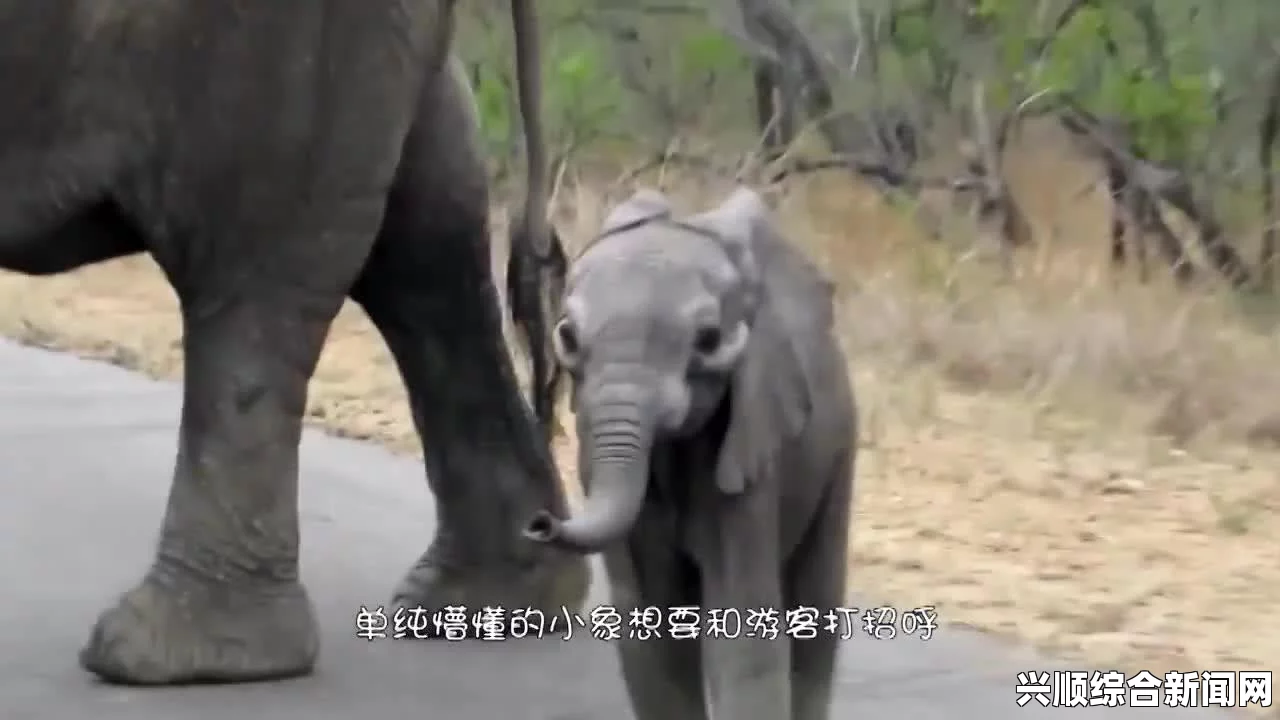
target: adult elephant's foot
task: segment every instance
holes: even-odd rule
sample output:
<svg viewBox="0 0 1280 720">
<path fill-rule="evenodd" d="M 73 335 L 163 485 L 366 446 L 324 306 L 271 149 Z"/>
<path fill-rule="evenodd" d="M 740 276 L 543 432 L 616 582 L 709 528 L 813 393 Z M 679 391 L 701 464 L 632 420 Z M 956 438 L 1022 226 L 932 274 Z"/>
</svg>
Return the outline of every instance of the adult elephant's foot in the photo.
<svg viewBox="0 0 1280 720">
<path fill-rule="evenodd" d="M 281 582 L 263 586 L 237 585 L 153 571 L 136 587 L 123 595 L 115 606 L 102 613 L 79 657 L 81 666 L 108 682 L 138 685 L 170 685 L 204 683 L 236 683 L 279 679 L 309 674 L 314 667 L 320 647 L 313 607 L 303 586 L 297 582 Z"/>
<path fill-rule="evenodd" d="M 422 608 L 434 613 L 448 606 L 465 608 L 469 616 L 480 612 L 486 607 L 503 609 L 509 614 L 516 609 L 540 610 L 547 618 L 562 617 L 565 612 L 577 614 L 583 610 L 590 584 L 590 569 L 586 558 L 555 551 L 539 551 L 529 559 L 468 563 L 449 552 L 447 539 L 438 538 L 417 561 L 394 591 L 391 606 L 397 608 Z M 427 637 L 439 636 L 437 632 L 427 628 L 420 632 Z"/>
</svg>

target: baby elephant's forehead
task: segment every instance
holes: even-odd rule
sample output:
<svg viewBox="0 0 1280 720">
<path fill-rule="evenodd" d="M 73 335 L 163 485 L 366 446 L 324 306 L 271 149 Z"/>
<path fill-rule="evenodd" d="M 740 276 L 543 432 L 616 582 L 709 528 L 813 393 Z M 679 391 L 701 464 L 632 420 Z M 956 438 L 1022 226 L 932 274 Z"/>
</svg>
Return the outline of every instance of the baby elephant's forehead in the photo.
<svg viewBox="0 0 1280 720">
<path fill-rule="evenodd" d="M 593 294 L 611 288 L 617 293 L 661 290 L 681 294 L 687 299 L 689 293 L 710 292 L 717 295 L 727 289 L 736 279 L 736 273 L 727 255 L 714 240 L 676 229 L 660 228 L 646 228 L 606 239 L 583 255 L 575 265 L 570 282 L 574 290 Z"/>
</svg>

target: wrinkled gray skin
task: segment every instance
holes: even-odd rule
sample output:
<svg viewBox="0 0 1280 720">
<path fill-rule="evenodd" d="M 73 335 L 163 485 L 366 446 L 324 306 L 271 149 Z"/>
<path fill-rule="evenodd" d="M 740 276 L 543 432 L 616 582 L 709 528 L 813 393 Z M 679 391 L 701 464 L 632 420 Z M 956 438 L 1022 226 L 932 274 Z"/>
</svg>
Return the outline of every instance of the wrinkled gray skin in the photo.
<svg viewBox="0 0 1280 720">
<path fill-rule="evenodd" d="M 6 78 L 0 125 L 0 268 L 37 275 L 59 273 L 93 262 L 146 251 L 154 257 L 179 296 L 184 327 L 185 379 L 177 461 L 155 559 L 139 583 L 101 614 L 79 658 L 83 667 L 110 681 L 147 684 L 263 680 L 311 672 L 320 648 L 311 602 L 299 579 L 298 446 L 307 385 L 331 322 L 346 296 L 360 303 L 387 341 L 407 388 L 438 507 L 438 536 L 395 593 L 398 604 L 579 606 L 586 592 L 587 569 L 581 557 L 537 551 L 517 532 L 523 519 L 546 503 L 565 508 L 548 450 L 519 391 L 501 332 L 501 313 L 489 266 L 486 177 L 477 141 L 474 99 L 451 53 L 452 0 L 274 0 L 267 2 L 108 0 L 0 0 L 0 74 Z"/>
<path fill-rule="evenodd" d="M 525 531 L 536 540 L 586 553 L 603 551 L 616 605 L 623 608 L 697 605 L 706 608 L 815 608 L 824 613 L 843 604 L 855 456 L 856 410 L 841 350 L 833 335 L 832 289 L 818 271 L 779 235 L 760 196 L 742 188 L 715 210 L 678 221 L 662 195 L 643 190 L 612 212 L 600 238 L 571 265 L 563 316 L 554 334 L 558 355 L 571 377 L 581 450 L 579 466 L 588 497 L 581 515 L 562 521 L 553 511 L 536 516 Z M 728 639 L 619 641 L 624 676 L 637 719 L 826 720 L 838 635 L 822 632 L 813 640 Z"/>
</svg>

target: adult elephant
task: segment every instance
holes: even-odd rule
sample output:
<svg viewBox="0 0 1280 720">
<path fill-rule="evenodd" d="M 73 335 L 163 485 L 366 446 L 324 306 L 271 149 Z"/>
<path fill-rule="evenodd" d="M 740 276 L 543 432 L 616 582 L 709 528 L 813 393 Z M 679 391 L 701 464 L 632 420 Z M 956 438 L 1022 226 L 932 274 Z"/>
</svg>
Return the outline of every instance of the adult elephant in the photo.
<svg viewBox="0 0 1280 720">
<path fill-rule="evenodd" d="M 470 88 L 450 55 L 454 0 L 274 0 L 267 2 L 112 0 L 0 0 L 0 71 L 7 79 L 0 125 L 0 268 L 45 275 L 146 250 L 152 254 L 179 296 L 184 325 L 185 382 L 176 467 L 154 562 L 139 583 L 101 614 L 79 659 L 83 667 L 110 681 L 145 684 L 249 681 L 306 674 L 317 660 L 318 636 L 311 603 L 299 578 L 298 447 L 307 386 L 331 322 L 348 295 L 363 306 L 391 349 L 407 389 L 437 504 L 439 532 L 394 594 L 398 605 L 578 606 L 585 596 L 586 564 L 529 545 L 518 536 L 522 519 L 546 503 L 565 508 L 547 447 L 520 394 L 502 336 L 500 309 L 488 262 L 487 187 Z M 521 83 L 538 83 L 528 28 L 516 23 Z M 532 19 L 525 0 L 511 0 L 517 18 Z"/>
</svg>

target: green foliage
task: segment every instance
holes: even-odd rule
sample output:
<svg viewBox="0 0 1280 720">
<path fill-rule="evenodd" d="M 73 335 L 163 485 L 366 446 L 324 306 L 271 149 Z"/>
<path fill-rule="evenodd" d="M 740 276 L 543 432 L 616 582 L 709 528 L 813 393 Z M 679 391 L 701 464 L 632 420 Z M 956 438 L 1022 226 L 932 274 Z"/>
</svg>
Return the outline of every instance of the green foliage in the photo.
<svg viewBox="0 0 1280 720">
<path fill-rule="evenodd" d="M 567 0 L 562 4 L 540 5 L 543 32 L 543 115 L 549 143 L 559 148 L 617 137 L 651 140 L 659 146 L 670 138 L 655 136 L 652 118 L 674 107 L 683 111 L 678 119 L 694 121 L 712 110 L 729 111 L 729 117 L 742 122 L 751 98 L 743 91 L 723 95 L 724 78 L 735 78 L 745 91 L 748 78 L 744 57 L 733 40 L 709 23 L 656 21 L 638 13 L 623 18 L 628 25 L 632 19 L 640 42 L 624 44 L 606 32 L 600 13 L 610 12 L 615 23 L 622 10 L 592 10 L 590 0 Z M 461 18 L 458 47 L 470 66 L 484 136 L 493 156 L 510 159 L 518 146 L 519 134 L 510 25 L 504 5 L 468 7 Z M 623 63 L 645 65 L 644 75 L 624 83 Z M 713 88 L 720 103 L 706 102 Z"/>
<path fill-rule="evenodd" d="M 677 64 L 682 74 L 703 80 L 742 69 L 742 56 L 734 44 L 722 32 L 710 27 L 695 28 L 686 34 L 676 52 Z"/>
<path fill-rule="evenodd" d="M 938 36 L 931 27 L 929 16 L 921 8 L 910 11 L 905 11 L 898 18 L 893 30 L 893 42 L 897 49 L 905 55 L 926 54 L 937 45 Z"/>
<path fill-rule="evenodd" d="M 1196 150 L 1197 140 L 1204 137 L 1204 132 L 1214 121 L 1208 83 L 1203 73 L 1173 74 L 1167 81 L 1154 77 L 1153 71 L 1146 67 L 1131 67 L 1105 74 L 1101 89 L 1093 98 L 1096 109 L 1128 119 L 1135 131 L 1135 140 L 1140 150 L 1153 158 L 1181 163 L 1187 160 L 1187 154 Z"/>
<path fill-rule="evenodd" d="M 1280 5 L 1259 0 L 1237 0 L 1228 8 L 1202 0 L 1092 0 L 1056 31 L 1053 25 L 1070 0 L 980 0 L 969 4 L 943 0 L 864 0 L 862 31 L 874 31 L 881 40 L 875 59 L 860 56 L 858 73 L 843 75 L 836 100 L 858 113 L 870 103 L 932 104 L 933 110 L 962 116 L 973 80 L 983 80 L 989 108 L 998 113 L 1036 93 L 1063 94 L 1097 115 L 1121 118 L 1131 129 L 1137 149 L 1152 159 L 1185 164 L 1229 143 L 1250 143 L 1258 107 L 1232 115 L 1233 131 L 1226 132 L 1219 111 L 1224 79 L 1235 97 L 1256 97 L 1261 77 L 1259 52 L 1279 53 Z M 720 139 L 755 137 L 751 65 L 740 44 L 707 15 L 648 0 L 627 4 L 597 0 L 563 0 L 539 5 L 543 29 L 544 116 L 550 143 L 558 147 L 614 138 L 651 149 L 665 144 L 673 133 L 715 134 Z M 495 158 L 511 158 L 518 144 L 509 16 L 504 2 L 462 4 L 459 48 L 469 64 L 486 137 Z M 849 5 L 841 0 L 810 0 L 794 4 L 816 36 L 828 38 L 821 50 L 832 51 L 848 33 Z M 1144 8 L 1156 16 L 1165 46 L 1156 58 L 1141 21 Z"/>
<path fill-rule="evenodd" d="M 1208 64 L 1204 62 L 1203 51 L 1184 36 L 1171 38 L 1160 57 L 1154 57 L 1144 44 L 1144 38 L 1130 7 L 1122 2 L 1102 2 L 1076 15 L 1051 46 L 1041 76 L 1034 79 L 1038 86 L 1069 91 L 1094 113 L 1124 118 L 1132 129 L 1138 150 L 1155 159 L 1183 164 L 1215 121 L 1213 110 L 1214 99 Z M 1083 59 L 1092 57 L 1102 59 L 1089 78 L 1082 74 Z"/>
<path fill-rule="evenodd" d="M 622 91 L 615 73 L 611 72 L 606 47 L 601 39 L 583 30 L 570 27 L 547 33 L 543 41 L 542 66 L 543 91 L 542 98 L 544 124 L 549 130 L 548 142 L 557 145 L 590 139 L 617 116 L 623 102 Z M 464 27 L 467 41 L 459 44 L 465 51 L 470 50 L 474 89 L 480 113 L 483 135 L 491 150 L 499 156 L 509 155 L 516 148 L 520 132 L 515 90 L 515 70 L 508 23 L 500 20 L 487 24 L 477 23 Z"/>
<path fill-rule="evenodd" d="M 1181 163 L 1202 149 L 1207 130 L 1215 124 L 1213 70 L 1207 59 L 1213 34 L 1186 32 L 1190 24 L 1205 21 L 1187 0 L 1150 4 L 1167 39 L 1160 55 L 1153 55 L 1138 16 L 1143 0 L 1096 0 L 1079 11 L 1045 43 L 1064 3 L 1051 3 L 1046 13 L 1043 4 L 1021 0 L 979 0 L 965 23 L 977 29 L 987 48 L 986 59 L 969 72 L 984 79 L 994 105 L 1006 107 L 1036 92 L 1047 91 L 1066 94 L 1094 114 L 1120 118 L 1130 127 L 1138 150 L 1154 159 Z M 920 39 L 916 12 L 909 24 L 895 36 L 895 51 L 907 54 L 924 51 L 929 42 Z M 934 16 L 933 28 L 943 24 Z"/>
<path fill-rule="evenodd" d="M 745 82 L 749 77 L 744 57 L 732 40 L 710 24 L 689 22 L 678 24 L 651 18 L 636 21 L 635 28 L 641 41 L 630 47 L 616 51 L 613 59 L 618 63 L 629 54 L 633 62 L 641 57 L 646 69 L 632 78 L 633 86 L 629 89 L 640 112 L 631 120 L 649 124 L 639 129 L 640 135 L 652 144 L 665 145 L 672 133 L 698 131 L 710 125 L 723 129 L 725 124 L 741 126 L 748 117 L 743 111 L 751 105 Z"/>
<path fill-rule="evenodd" d="M 558 130 L 560 142 L 585 141 L 607 134 L 610 123 L 619 116 L 624 108 L 623 90 L 615 72 L 611 71 L 607 49 L 603 39 L 584 31 L 554 35 L 544 59 L 546 90 L 544 100 L 549 126 Z"/>
<path fill-rule="evenodd" d="M 505 77 L 482 65 L 480 72 L 476 73 L 477 77 L 474 89 L 480 116 L 482 136 L 491 150 L 503 150 L 514 136 L 511 113 L 509 111 L 509 93 Z"/>
</svg>

